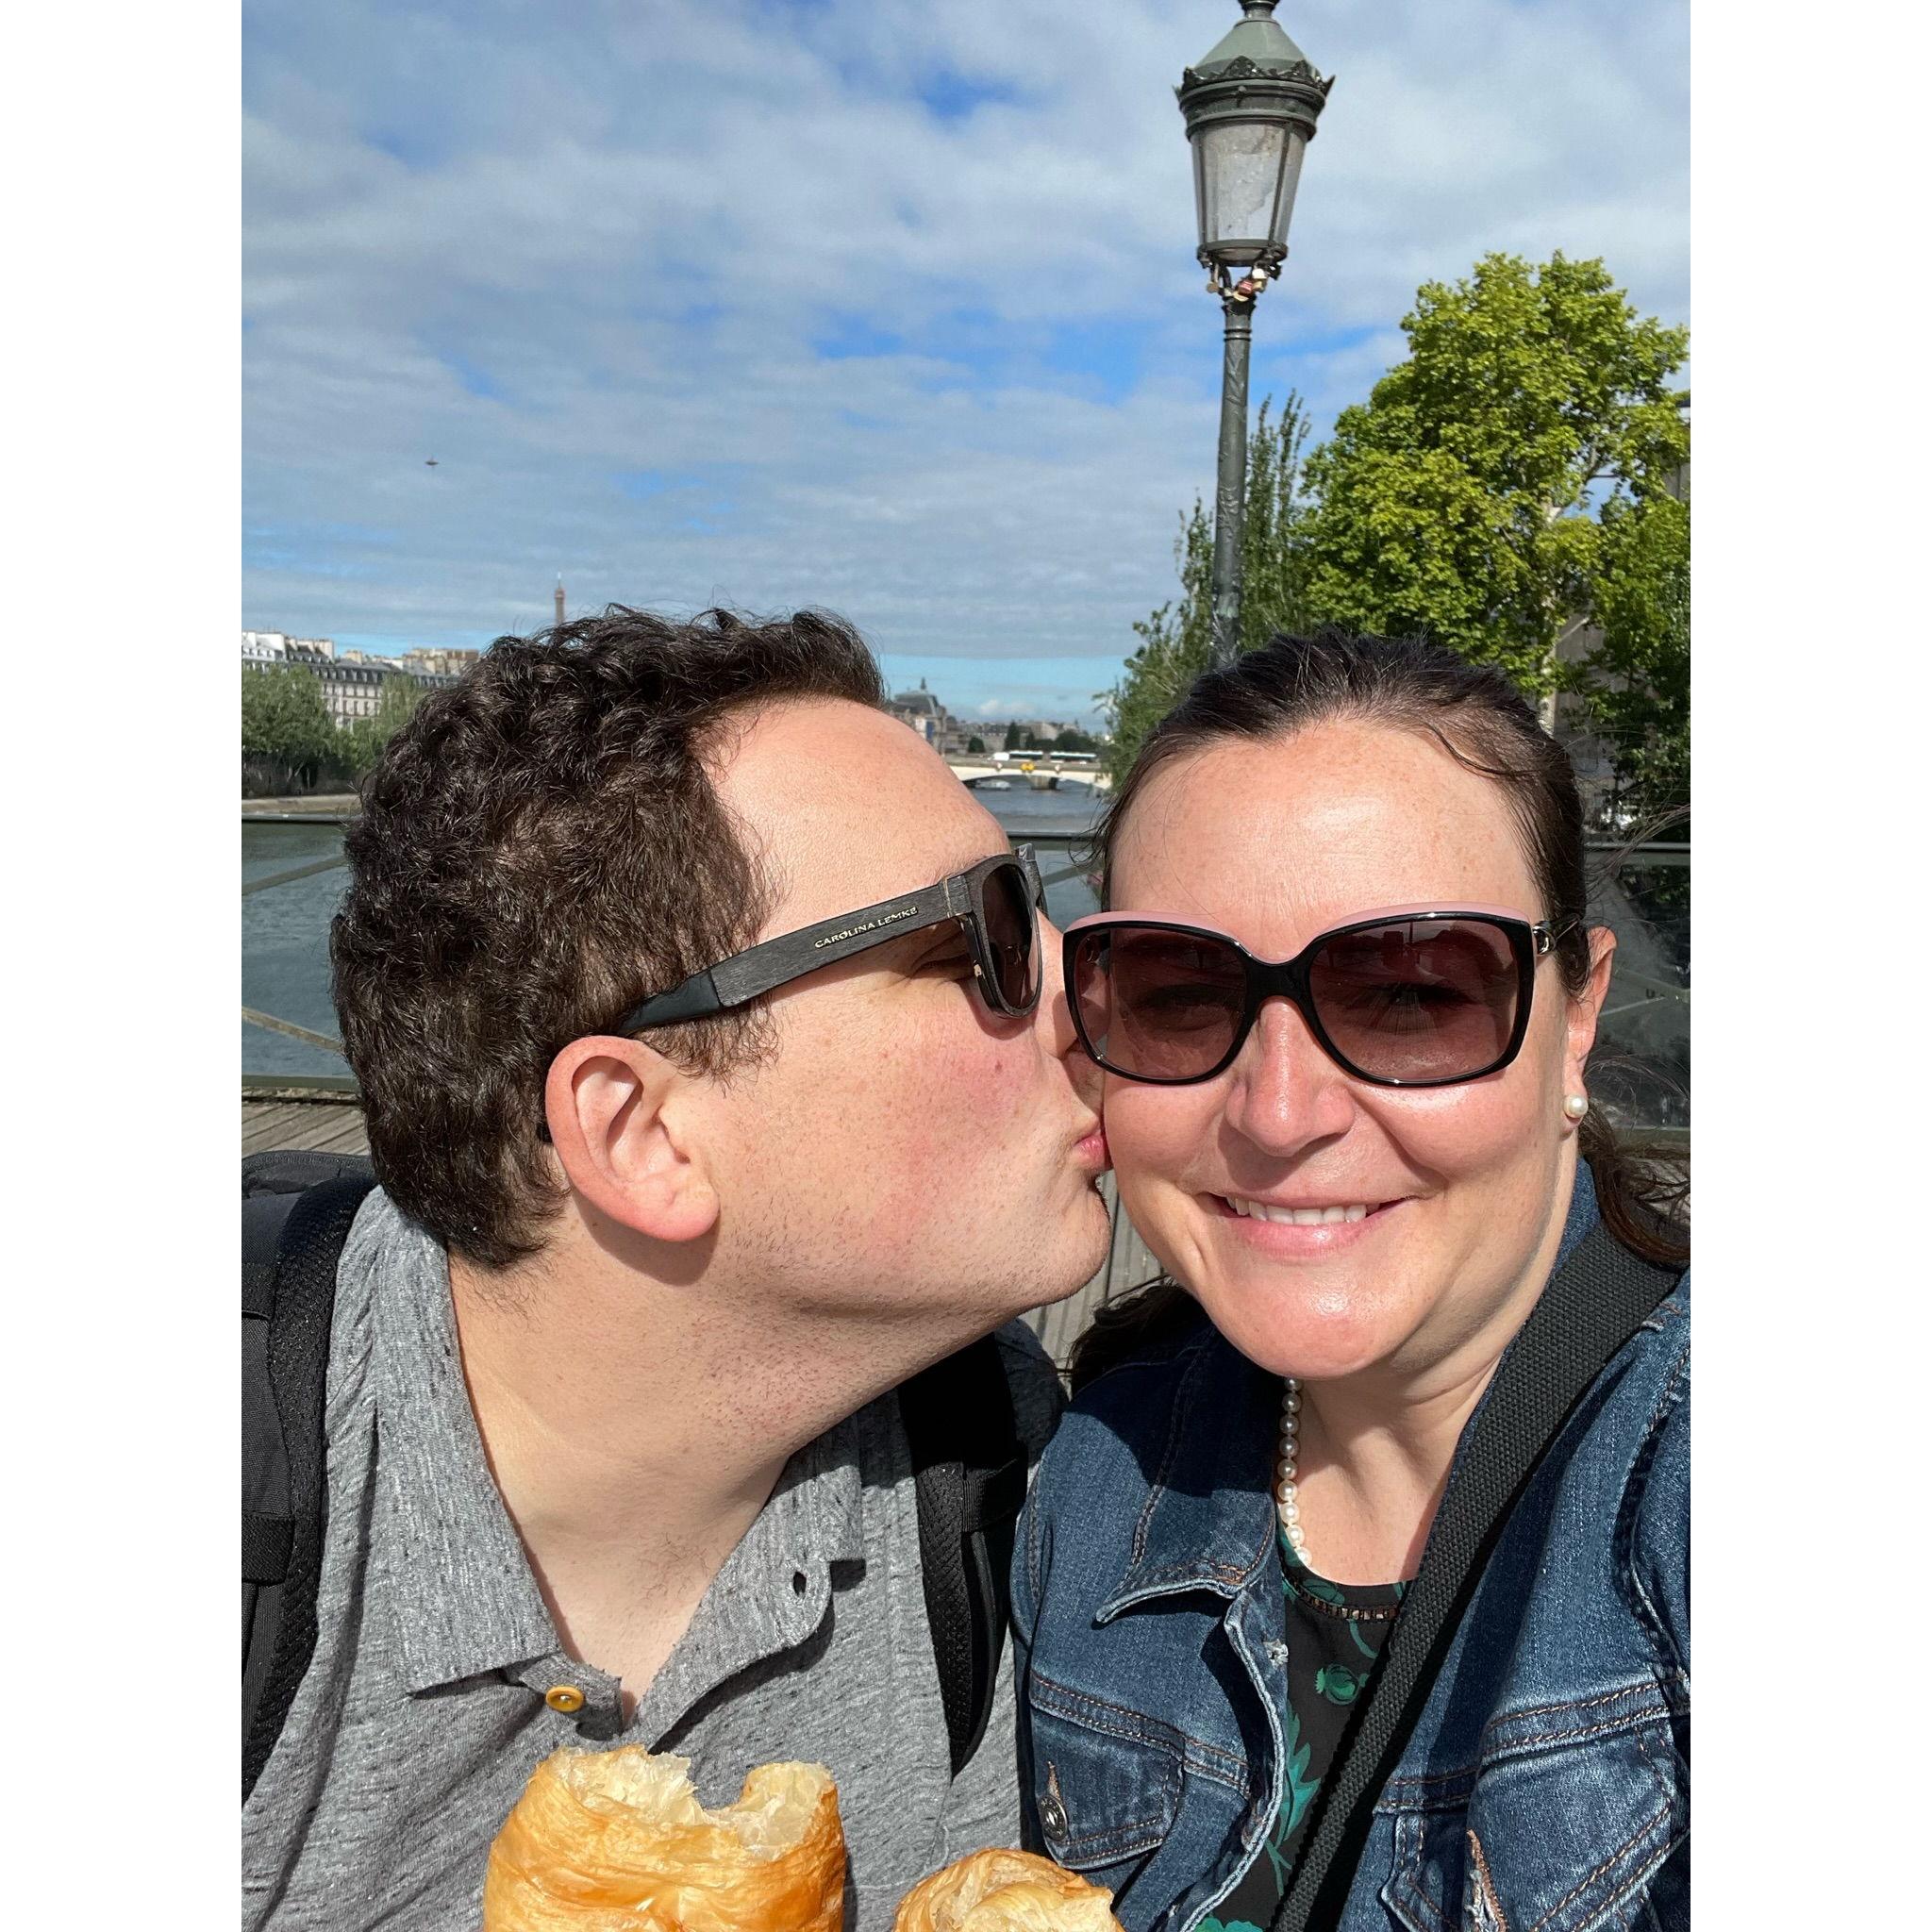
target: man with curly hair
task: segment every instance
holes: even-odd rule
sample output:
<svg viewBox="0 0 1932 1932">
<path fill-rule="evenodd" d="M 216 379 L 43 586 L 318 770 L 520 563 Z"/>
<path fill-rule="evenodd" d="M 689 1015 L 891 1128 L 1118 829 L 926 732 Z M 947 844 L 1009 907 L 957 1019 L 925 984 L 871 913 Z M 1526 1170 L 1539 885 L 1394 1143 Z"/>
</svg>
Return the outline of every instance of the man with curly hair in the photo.
<svg viewBox="0 0 1932 1932">
<path fill-rule="evenodd" d="M 347 841 L 352 881 L 332 935 L 336 1000 L 381 1183 L 358 1210 L 337 1273 L 326 1383 L 326 1501 L 313 1650 L 243 1810 L 246 1926 L 435 1928 L 475 1923 L 490 1842 L 535 1764 L 556 1748 L 633 1743 L 687 1757 L 702 1801 L 728 1802 L 754 1763 L 803 1757 L 834 1771 L 850 1848 L 849 1924 L 873 1932 L 913 1881 L 958 1853 L 1018 1839 L 1010 1657 L 1001 1663 L 983 1737 L 958 1762 L 922 1584 L 924 1545 L 901 1385 L 993 1331 L 1018 1437 L 1034 1457 L 1058 1411 L 1058 1382 L 1015 1315 L 1074 1291 L 1105 1255 L 1104 1139 L 1076 1082 L 1074 1042 L 1034 874 L 930 748 L 886 714 L 876 665 L 849 627 L 819 612 L 759 625 L 713 611 L 688 625 L 620 607 L 528 640 L 501 639 L 458 686 L 429 697 L 386 748 Z"/>
</svg>

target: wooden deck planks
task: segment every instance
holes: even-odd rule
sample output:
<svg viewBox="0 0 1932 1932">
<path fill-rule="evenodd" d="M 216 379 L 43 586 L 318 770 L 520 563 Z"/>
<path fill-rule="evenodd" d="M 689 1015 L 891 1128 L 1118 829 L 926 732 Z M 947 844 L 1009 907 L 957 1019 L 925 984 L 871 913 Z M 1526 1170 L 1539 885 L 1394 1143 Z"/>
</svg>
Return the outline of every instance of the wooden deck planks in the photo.
<svg viewBox="0 0 1932 1932">
<path fill-rule="evenodd" d="M 291 1101 L 270 1098 L 243 1098 L 242 1115 L 243 1154 L 280 1148 L 313 1149 L 347 1153 L 367 1153 L 367 1136 L 359 1106 L 352 1101 Z"/>
</svg>

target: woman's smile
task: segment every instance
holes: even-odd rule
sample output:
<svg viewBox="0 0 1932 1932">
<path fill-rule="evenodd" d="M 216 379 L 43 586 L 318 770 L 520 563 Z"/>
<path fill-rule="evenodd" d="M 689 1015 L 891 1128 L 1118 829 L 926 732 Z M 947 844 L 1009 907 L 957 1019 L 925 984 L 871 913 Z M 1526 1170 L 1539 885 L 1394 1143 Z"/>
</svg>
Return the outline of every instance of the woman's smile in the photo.
<svg viewBox="0 0 1932 1932">
<path fill-rule="evenodd" d="M 1384 1231 L 1406 1202 L 1402 1197 L 1389 1200 L 1299 1196 L 1291 1202 L 1239 1195 L 1210 1193 L 1201 1197 L 1212 1216 L 1228 1225 L 1229 1234 L 1260 1254 L 1287 1259 L 1333 1256 Z"/>
</svg>

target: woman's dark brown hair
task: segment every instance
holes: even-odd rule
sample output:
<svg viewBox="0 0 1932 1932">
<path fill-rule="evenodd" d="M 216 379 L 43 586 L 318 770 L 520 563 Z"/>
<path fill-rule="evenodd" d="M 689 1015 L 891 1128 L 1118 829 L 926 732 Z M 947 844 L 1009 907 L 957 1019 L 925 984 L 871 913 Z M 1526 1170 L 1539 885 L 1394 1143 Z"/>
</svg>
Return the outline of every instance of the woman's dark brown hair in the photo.
<svg viewBox="0 0 1932 1932">
<path fill-rule="evenodd" d="M 607 1028 L 637 1003 L 750 944 L 772 908 L 774 888 L 714 792 L 706 762 L 728 723 L 777 699 L 831 698 L 878 708 L 886 696 L 871 652 L 850 626 L 821 611 L 758 625 L 714 609 L 687 624 L 614 605 L 601 613 L 530 638 L 502 637 L 458 686 L 428 697 L 383 750 L 345 841 L 352 880 L 331 933 L 335 1003 L 364 1106 L 375 1172 L 393 1201 L 452 1250 L 496 1268 L 534 1254 L 564 1193 L 543 1133 L 543 1088 L 551 1060 L 571 1041 Z M 658 1031 L 655 1048 L 714 1075 L 741 1063 L 761 1046 L 762 1010 L 758 1007 Z"/>
<path fill-rule="evenodd" d="M 1503 787 L 1548 919 L 1559 934 L 1555 955 L 1564 986 L 1573 998 L 1583 991 L 1590 972 L 1584 817 L 1568 754 L 1541 727 L 1527 703 L 1499 672 L 1417 639 L 1375 639 L 1326 628 L 1311 637 L 1278 636 L 1261 648 L 1201 675 L 1148 738 L 1096 829 L 1104 904 L 1109 904 L 1120 839 L 1139 795 L 1161 767 L 1222 741 L 1283 739 L 1319 723 L 1345 720 L 1429 735 L 1461 764 Z M 1580 1152 L 1590 1165 L 1604 1222 L 1620 1241 L 1644 1257 L 1679 1268 L 1689 1261 L 1678 1208 L 1687 1191 L 1681 1171 L 1632 1154 L 1592 1104 L 1578 1133 Z M 1194 1305 L 1177 1284 L 1164 1280 L 1100 1312 L 1074 1350 L 1072 1372 L 1075 1387 L 1193 1320 Z"/>
</svg>

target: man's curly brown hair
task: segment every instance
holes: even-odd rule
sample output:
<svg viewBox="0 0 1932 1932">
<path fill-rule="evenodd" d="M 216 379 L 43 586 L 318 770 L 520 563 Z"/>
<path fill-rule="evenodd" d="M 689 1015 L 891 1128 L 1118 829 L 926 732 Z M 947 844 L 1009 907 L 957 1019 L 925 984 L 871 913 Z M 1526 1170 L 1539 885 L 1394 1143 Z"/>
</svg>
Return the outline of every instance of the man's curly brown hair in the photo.
<svg viewBox="0 0 1932 1932">
<path fill-rule="evenodd" d="M 704 765 L 725 719 L 776 699 L 830 698 L 878 708 L 886 695 L 872 654 L 848 624 L 820 611 L 758 625 L 715 608 L 686 624 L 614 605 L 600 614 L 526 638 L 501 637 L 456 687 L 430 695 L 391 741 L 368 779 L 345 844 L 352 881 L 331 930 L 333 990 L 348 1058 L 360 1085 L 375 1167 L 391 1199 L 453 1251 L 497 1269 L 536 1253 L 563 1196 L 543 1135 L 543 1090 L 551 1060 L 571 1041 L 608 1027 L 633 1005 L 751 944 L 772 908 L 774 889 L 714 793 Z M 653 1045 L 695 1069 L 721 1074 L 758 1050 L 755 1015 L 742 1011 L 653 1033 Z"/>
</svg>

